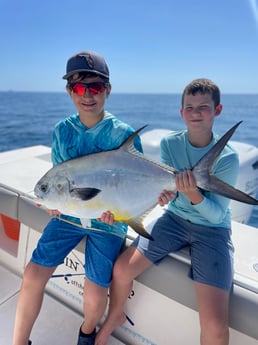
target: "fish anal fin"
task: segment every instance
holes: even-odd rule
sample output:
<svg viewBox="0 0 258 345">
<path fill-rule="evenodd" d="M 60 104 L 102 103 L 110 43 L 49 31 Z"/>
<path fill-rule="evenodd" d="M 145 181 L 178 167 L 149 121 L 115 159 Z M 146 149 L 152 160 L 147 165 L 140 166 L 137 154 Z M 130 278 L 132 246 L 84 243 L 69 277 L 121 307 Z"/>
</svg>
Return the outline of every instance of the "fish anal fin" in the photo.
<svg viewBox="0 0 258 345">
<path fill-rule="evenodd" d="M 258 205 L 258 200 L 243 192 L 226 183 L 223 181 L 212 175 L 209 177 L 209 181 L 205 189 L 211 192 L 213 192 L 228 198 L 241 202 L 248 204 L 254 205 Z"/>
<path fill-rule="evenodd" d="M 101 190 L 96 188 L 87 188 L 89 187 L 83 188 L 77 188 L 75 187 L 70 190 L 70 194 L 72 198 L 79 199 L 83 201 L 85 201 L 89 200 L 93 198 L 98 194 L 102 191 Z"/>
<path fill-rule="evenodd" d="M 158 204 L 157 202 L 153 205 L 140 216 L 135 218 L 133 218 L 128 221 L 127 220 L 127 224 L 131 226 L 133 229 L 135 231 L 142 236 L 148 239 L 153 240 L 154 240 L 152 236 L 148 233 L 144 227 L 143 222 L 144 220 L 151 212 L 157 205 Z"/>
<path fill-rule="evenodd" d="M 142 217 L 137 217 L 139 218 L 132 218 L 127 221 L 127 223 L 135 232 L 144 237 L 150 240 L 153 240 L 153 237 L 147 232 L 142 223 Z"/>
</svg>

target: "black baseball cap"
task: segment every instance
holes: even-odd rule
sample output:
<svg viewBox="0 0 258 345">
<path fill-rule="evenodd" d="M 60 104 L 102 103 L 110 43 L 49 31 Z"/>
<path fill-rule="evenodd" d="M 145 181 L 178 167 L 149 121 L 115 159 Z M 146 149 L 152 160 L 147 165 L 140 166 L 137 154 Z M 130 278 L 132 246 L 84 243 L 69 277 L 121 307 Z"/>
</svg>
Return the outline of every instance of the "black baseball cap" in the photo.
<svg viewBox="0 0 258 345">
<path fill-rule="evenodd" d="M 66 79 L 67 79 L 71 76 L 76 73 L 83 72 L 88 72 L 105 77 L 105 78 L 109 79 L 109 70 L 107 65 L 103 57 L 97 53 L 92 51 L 81 51 L 68 59 L 66 69 L 66 74 L 61 78 Z"/>
</svg>

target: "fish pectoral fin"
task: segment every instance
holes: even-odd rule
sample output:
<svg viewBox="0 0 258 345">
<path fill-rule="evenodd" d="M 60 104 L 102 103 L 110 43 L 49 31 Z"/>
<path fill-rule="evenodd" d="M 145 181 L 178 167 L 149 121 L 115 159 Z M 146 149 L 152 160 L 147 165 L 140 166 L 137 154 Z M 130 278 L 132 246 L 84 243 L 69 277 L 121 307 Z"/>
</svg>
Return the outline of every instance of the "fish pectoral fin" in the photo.
<svg viewBox="0 0 258 345">
<path fill-rule="evenodd" d="M 243 192 L 226 183 L 223 181 L 212 175 L 211 175 L 209 179 L 209 183 L 205 188 L 205 189 L 228 198 L 241 202 L 248 204 L 254 205 L 258 205 L 258 200 Z"/>
<path fill-rule="evenodd" d="M 150 240 L 153 240 L 153 238 L 145 229 L 142 224 L 142 218 L 133 218 L 128 221 L 127 222 L 128 225 L 136 232 L 140 235 Z"/>
<path fill-rule="evenodd" d="M 79 199 L 85 201 L 89 200 L 93 198 L 99 193 L 101 192 L 101 190 L 96 188 L 77 188 L 75 187 L 70 190 L 70 194 L 72 198 Z"/>
</svg>

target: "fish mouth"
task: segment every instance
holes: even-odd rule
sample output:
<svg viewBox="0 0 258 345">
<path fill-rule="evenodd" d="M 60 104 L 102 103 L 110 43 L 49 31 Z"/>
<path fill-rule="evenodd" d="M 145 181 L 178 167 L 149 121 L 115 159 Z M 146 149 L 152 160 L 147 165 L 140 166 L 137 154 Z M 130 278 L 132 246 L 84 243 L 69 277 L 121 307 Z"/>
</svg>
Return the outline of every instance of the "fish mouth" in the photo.
<svg viewBox="0 0 258 345">
<path fill-rule="evenodd" d="M 34 190 L 34 196 L 31 197 L 31 199 L 37 203 L 38 201 L 38 203 L 42 203 L 43 199 L 43 198 L 40 194 L 39 192 Z"/>
<path fill-rule="evenodd" d="M 44 199 L 43 194 L 45 197 L 46 193 L 44 193 L 40 190 L 42 189 L 37 186 L 34 190 L 34 196 L 31 197 L 32 200 L 36 203 L 42 204 Z"/>
</svg>

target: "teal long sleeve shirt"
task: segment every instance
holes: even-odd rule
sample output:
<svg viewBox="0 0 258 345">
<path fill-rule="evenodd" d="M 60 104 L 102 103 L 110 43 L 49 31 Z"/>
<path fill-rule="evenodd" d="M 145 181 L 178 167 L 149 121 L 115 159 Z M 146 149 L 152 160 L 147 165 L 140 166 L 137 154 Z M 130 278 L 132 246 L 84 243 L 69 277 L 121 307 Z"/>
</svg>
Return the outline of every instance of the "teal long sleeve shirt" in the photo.
<svg viewBox="0 0 258 345">
<path fill-rule="evenodd" d="M 177 193 L 174 199 L 171 200 L 167 207 L 169 211 L 193 223 L 205 226 L 231 228 L 231 211 L 229 206 L 230 200 L 217 194 L 205 191 L 201 191 L 204 197 L 202 202 L 193 205 L 187 197 L 182 193 Z M 173 167 L 178 171 L 182 171 L 187 168 L 192 168 L 205 153 L 209 151 L 214 144 L 218 141 L 219 136 L 214 133 L 211 143 L 205 147 L 195 147 L 191 145 L 188 139 L 187 130 L 169 133 L 161 142 L 161 161 L 166 164 Z M 238 177 L 239 163 L 238 156 L 234 149 L 228 144 L 227 144 L 215 163 L 212 169 L 212 174 L 227 183 L 234 186 Z"/>
</svg>

